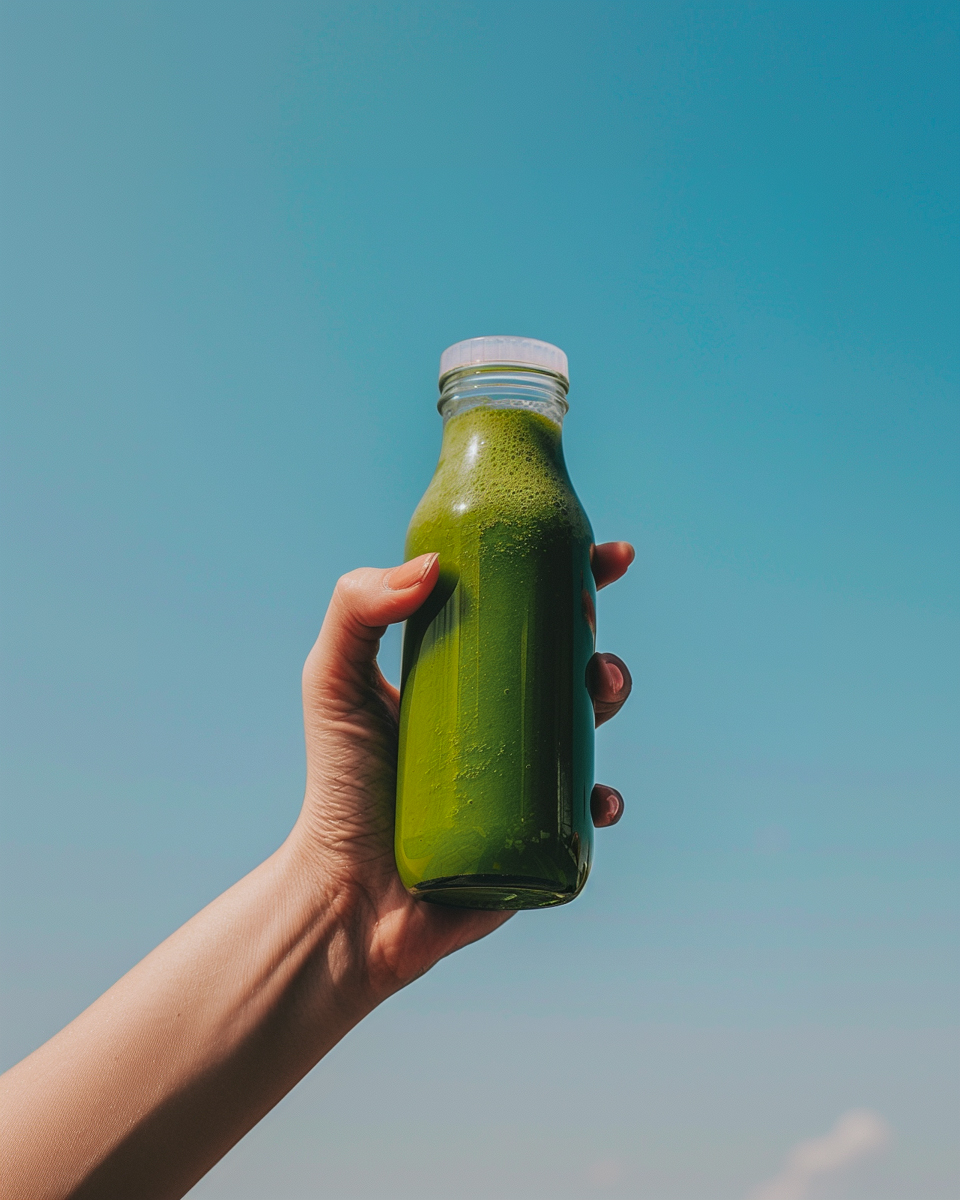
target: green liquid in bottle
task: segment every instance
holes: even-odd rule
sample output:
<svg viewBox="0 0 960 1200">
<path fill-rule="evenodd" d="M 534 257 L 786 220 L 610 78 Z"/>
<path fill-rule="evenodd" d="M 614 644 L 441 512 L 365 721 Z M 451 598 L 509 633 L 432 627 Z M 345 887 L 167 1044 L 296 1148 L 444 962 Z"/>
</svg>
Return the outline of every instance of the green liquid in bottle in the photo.
<svg viewBox="0 0 960 1200">
<path fill-rule="evenodd" d="M 569 480 L 563 458 L 560 425 L 531 409 L 478 405 L 447 419 L 437 472 L 411 520 L 406 545 L 407 558 L 435 550 L 440 556 L 440 579 L 428 603 L 407 622 L 404 638 L 395 854 L 403 884 L 420 897 L 439 903 L 489 909 L 537 908 L 568 902 L 581 891 L 589 870 L 593 833 L 590 809 L 593 768 L 594 713 L 586 682 L 587 665 L 594 651 L 594 583 L 590 565 L 591 527 Z"/>
</svg>

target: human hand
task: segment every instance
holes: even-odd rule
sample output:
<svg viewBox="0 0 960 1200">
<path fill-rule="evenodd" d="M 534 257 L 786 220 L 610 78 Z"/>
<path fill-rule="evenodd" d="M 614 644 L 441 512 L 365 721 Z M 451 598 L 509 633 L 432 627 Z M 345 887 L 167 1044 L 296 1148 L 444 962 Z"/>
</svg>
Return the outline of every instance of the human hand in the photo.
<svg viewBox="0 0 960 1200">
<path fill-rule="evenodd" d="M 399 691 L 383 677 L 376 660 L 380 640 L 388 625 L 408 618 L 427 600 L 438 578 L 438 557 L 428 553 L 389 570 L 360 568 L 339 579 L 320 633 L 303 669 L 303 694 L 307 757 L 307 783 L 304 805 L 291 840 L 315 876 L 323 904 L 335 908 L 349 929 L 349 941 L 362 947 L 363 971 L 374 1004 L 426 971 L 441 958 L 492 931 L 513 914 L 437 906 L 414 898 L 405 889 L 396 870 L 393 845 L 399 706 Z M 625 664 L 614 654 L 595 654 L 587 675 L 598 726 L 616 714 L 628 697 L 633 683 Z M 635 553 L 628 543 L 612 542 L 593 547 L 592 566 L 598 590 L 622 577 Z M 623 813 L 623 799 L 615 789 L 598 783 L 591 794 L 591 811 L 596 827 L 612 826 Z"/>
<path fill-rule="evenodd" d="M 359 569 L 340 579 L 316 644 L 305 665 L 303 680 L 308 772 L 304 809 L 284 846 L 183 925 L 65 1028 L 0 1080 L 0 1129 L 5 1195 L 13 1199 L 131 1196 L 151 1200 L 182 1196 L 375 1005 L 453 951 L 491 931 L 512 914 L 442 907 L 411 898 L 397 875 L 393 847 L 399 694 L 381 675 L 375 657 L 386 625 L 409 617 L 428 597 L 438 577 L 436 555 L 425 555 L 390 570 Z M 595 655 L 587 673 L 598 725 L 619 711 L 632 686 L 625 665 L 613 655 Z M 622 576 L 634 556 L 626 542 L 595 547 L 592 562 L 598 588 Z M 591 799 L 595 825 L 611 825 L 622 813 L 620 793 L 598 784 Z"/>
</svg>

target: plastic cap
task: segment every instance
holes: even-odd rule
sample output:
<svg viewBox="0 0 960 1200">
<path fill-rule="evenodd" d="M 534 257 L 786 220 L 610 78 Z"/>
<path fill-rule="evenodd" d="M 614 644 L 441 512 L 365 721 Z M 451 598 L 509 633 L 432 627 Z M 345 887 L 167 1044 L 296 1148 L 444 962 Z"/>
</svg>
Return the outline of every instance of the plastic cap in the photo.
<svg viewBox="0 0 960 1200">
<path fill-rule="evenodd" d="M 472 366 L 486 366 L 495 365 L 533 367 L 561 376 L 569 383 L 567 355 L 555 345 L 534 339 L 512 336 L 488 336 L 465 340 L 448 347 L 442 354 L 440 360 L 440 379 L 452 371 Z"/>
</svg>

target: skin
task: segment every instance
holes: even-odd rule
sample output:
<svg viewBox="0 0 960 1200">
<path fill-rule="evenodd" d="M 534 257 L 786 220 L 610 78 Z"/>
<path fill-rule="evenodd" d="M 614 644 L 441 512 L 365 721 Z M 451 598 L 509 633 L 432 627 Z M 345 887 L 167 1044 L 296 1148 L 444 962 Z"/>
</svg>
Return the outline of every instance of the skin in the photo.
<svg viewBox="0 0 960 1200">
<path fill-rule="evenodd" d="M 396 874 L 392 841 L 399 695 L 376 665 L 379 640 L 389 624 L 404 620 L 424 602 L 437 580 L 437 557 L 425 555 L 390 570 L 359 569 L 341 578 L 302 675 L 308 779 L 302 811 L 289 837 L 272 856 L 179 929 L 56 1036 L 0 1078 L 0 1197 L 4 1200 L 169 1200 L 183 1195 L 366 1014 L 445 956 L 493 931 L 512 914 L 445 908 L 411 899 Z M 615 715 L 632 689 L 629 671 L 616 655 L 598 654 L 591 662 L 590 681 L 598 725 Z M 599 588 L 623 576 L 633 558 L 632 547 L 619 541 L 594 548 L 593 571 Z M 614 825 L 624 810 L 619 791 L 597 784 L 591 808 L 597 827 Z"/>
</svg>

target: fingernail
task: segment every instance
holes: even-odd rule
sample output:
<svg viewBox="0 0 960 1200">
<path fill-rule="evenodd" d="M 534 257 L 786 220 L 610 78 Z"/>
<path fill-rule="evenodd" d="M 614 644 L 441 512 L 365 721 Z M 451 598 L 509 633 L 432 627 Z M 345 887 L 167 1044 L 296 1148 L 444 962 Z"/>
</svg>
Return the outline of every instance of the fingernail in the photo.
<svg viewBox="0 0 960 1200">
<path fill-rule="evenodd" d="M 624 813 L 624 799 L 617 789 L 613 788 L 608 785 L 599 784 L 594 787 L 591 797 L 591 812 L 595 825 L 599 828 L 605 828 L 616 824 Z"/>
<path fill-rule="evenodd" d="M 407 590 L 422 581 L 431 569 L 434 563 L 438 558 L 438 554 L 430 553 L 410 560 L 388 572 L 384 579 L 384 586 L 391 590 Z"/>
<path fill-rule="evenodd" d="M 616 665 L 604 659 L 605 670 L 608 686 L 612 694 L 616 695 L 620 693 L 624 685 L 624 679 L 622 673 Z"/>
</svg>

